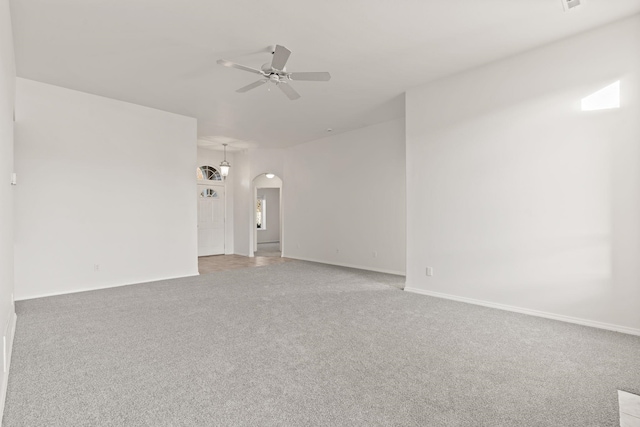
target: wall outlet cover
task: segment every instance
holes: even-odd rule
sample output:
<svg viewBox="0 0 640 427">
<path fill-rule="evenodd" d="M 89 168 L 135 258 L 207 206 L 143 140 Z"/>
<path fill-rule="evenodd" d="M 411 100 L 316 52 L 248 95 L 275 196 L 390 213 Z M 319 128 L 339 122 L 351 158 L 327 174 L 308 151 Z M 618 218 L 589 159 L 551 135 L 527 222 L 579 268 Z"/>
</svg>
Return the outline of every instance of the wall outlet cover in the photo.
<svg viewBox="0 0 640 427">
<path fill-rule="evenodd" d="M 581 5 L 581 0 L 561 0 L 563 7 L 564 11 L 569 11 L 569 10 Z"/>
</svg>

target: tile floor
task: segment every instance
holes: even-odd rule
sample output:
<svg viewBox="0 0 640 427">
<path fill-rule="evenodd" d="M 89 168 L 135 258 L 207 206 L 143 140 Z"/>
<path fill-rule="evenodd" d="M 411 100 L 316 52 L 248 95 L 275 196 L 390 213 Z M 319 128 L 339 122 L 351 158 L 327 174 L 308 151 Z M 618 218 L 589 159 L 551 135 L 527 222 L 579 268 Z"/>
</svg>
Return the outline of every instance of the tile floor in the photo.
<svg viewBox="0 0 640 427">
<path fill-rule="evenodd" d="M 217 272 L 243 268 L 258 267 L 267 265 L 278 264 L 292 260 L 280 257 L 260 257 L 262 256 L 249 257 L 237 255 L 214 255 L 216 256 L 198 257 L 198 269 L 200 274 L 207 274 Z"/>
</svg>

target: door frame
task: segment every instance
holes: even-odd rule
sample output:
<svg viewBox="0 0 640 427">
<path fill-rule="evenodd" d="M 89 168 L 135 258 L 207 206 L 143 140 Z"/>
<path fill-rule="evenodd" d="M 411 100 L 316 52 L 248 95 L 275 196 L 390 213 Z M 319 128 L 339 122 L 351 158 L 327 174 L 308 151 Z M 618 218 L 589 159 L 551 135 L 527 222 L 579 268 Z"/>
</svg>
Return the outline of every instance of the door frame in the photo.
<svg viewBox="0 0 640 427">
<path fill-rule="evenodd" d="M 258 188 L 279 188 L 279 218 L 280 228 L 279 232 L 280 248 L 281 257 L 284 257 L 284 240 L 285 236 L 284 229 L 284 199 L 283 194 L 284 180 L 276 174 L 274 175 L 280 180 L 280 185 L 269 186 L 265 185 L 256 186 L 256 180 L 268 172 L 265 172 L 254 177 L 251 183 L 251 188 L 252 200 L 250 204 L 251 208 L 249 242 L 249 257 L 254 257 L 254 254 L 257 249 L 257 234 L 256 221 L 257 199 L 257 192 Z"/>
<path fill-rule="evenodd" d="M 226 243 L 227 220 L 227 192 L 226 185 L 217 181 L 198 181 L 197 185 L 196 198 L 196 203 L 198 203 L 200 196 L 201 191 L 206 188 L 222 189 L 223 195 L 224 193 L 223 200 L 223 250 L 222 255 L 226 255 L 227 241 Z M 196 226 L 198 227 L 199 219 L 197 216 Z M 197 209 L 197 215 L 199 215 L 199 209 Z M 198 229 L 196 233 L 199 239 L 198 233 L 199 235 Z M 212 255 L 201 255 L 204 256 L 214 256 Z M 202 256 L 199 254 L 198 258 Z M 199 248 L 199 244 L 197 241 L 198 246 Z"/>
</svg>

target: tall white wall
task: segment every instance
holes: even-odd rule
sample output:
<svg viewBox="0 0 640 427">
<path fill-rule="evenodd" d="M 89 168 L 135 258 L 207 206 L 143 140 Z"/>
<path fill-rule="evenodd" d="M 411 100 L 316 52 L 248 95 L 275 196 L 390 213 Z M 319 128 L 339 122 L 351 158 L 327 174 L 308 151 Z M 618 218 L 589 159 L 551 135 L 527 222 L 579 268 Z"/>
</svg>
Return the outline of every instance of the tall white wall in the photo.
<svg viewBox="0 0 640 427">
<path fill-rule="evenodd" d="M 16 117 L 16 170 L 20 178 L 16 193 L 16 252 L 15 256 L 16 298 L 23 299 L 197 274 L 196 183 L 196 119 L 23 79 L 18 79 Z"/>
<path fill-rule="evenodd" d="M 635 17 L 474 70 L 410 90 L 406 98 L 407 160 L 407 287 L 415 290 L 527 310 L 614 329 L 640 332 L 640 144 L 640 17 Z M 580 111 L 581 99 L 620 79 L 622 108 L 602 111 Z M 426 277 L 425 267 L 434 267 L 434 277 Z"/>
<path fill-rule="evenodd" d="M 234 158 L 234 164 L 231 165 L 231 169 L 229 175 L 233 174 L 234 196 L 234 250 L 237 255 L 249 256 L 251 247 L 250 242 L 253 230 L 253 218 L 252 214 L 253 198 L 252 181 L 250 169 L 250 152 L 246 150 L 240 152 L 236 152 Z"/>
<path fill-rule="evenodd" d="M 284 175 L 284 169 L 285 149 L 255 149 L 250 151 L 250 171 L 252 180 L 264 173 L 273 173 L 277 176 L 282 178 Z"/>
<path fill-rule="evenodd" d="M 299 145 L 286 150 L 283 190 L 284 241 L 283 256 L 398 274 L 405 274 L 405 134 L 403 120 L 394 120 Z"/>
<path fill-rule="evenodd" d="M 257 231 L 257 243 L 261 243 L 280 242 L 280 188 L 257 188 L 257 198 L 265 199 L 266 213 L 266 228 Z"/>
<path fill-rule="evenodd" d="M 236 178 L 236 174 L 230 174 L 223 183 L 225 187 L 225 254 L 234 254 L 234 192 L 235 188 L 234 181 Z M 224 159 L 224 152 L 197 147 L 197 162 L 198 166 L 210 165 L 219 170 L 219 165 Z M 234 155 L 228 151 L 227 156 L 227 160 L 234 166 Z"/>
<path fill-rule="evenodd" d="M 10 352 L 12 345 L 15 316 L 12 296 L 14 289 L 14 213 L 14 189 L 10 184 L 10 178 L 14 168 L 14 127 L 13 118 L 15 95 L 15 67 L 11 21 L 8 0 L 0 0 L 0 329 L 0 335 L 6 339 L 7 346 L 0 358 L 7 358 L 6 362 L 10 361 Z M 0 422 L 1 422 L 5 399 L 8 373 L 0 369 Z"/>
</svg>

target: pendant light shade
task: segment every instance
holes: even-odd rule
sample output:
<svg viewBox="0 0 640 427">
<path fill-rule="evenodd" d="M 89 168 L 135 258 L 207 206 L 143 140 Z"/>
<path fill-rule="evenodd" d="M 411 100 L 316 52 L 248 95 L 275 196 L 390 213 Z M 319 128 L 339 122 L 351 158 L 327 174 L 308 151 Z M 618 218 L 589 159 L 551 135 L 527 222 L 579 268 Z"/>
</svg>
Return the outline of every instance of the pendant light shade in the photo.
<svg viewBox="0 0 640 427">
<path fill-rule="evenodd" d="M 224 159 L 220 164 L 220 172 L 222 177 L 224 177 L 228 176 L 230 168 L 230 164 L 226 159 L 226 148 L 227 144 L 225 143 L 223 144 L 224 148 Z"/>
</svg>

